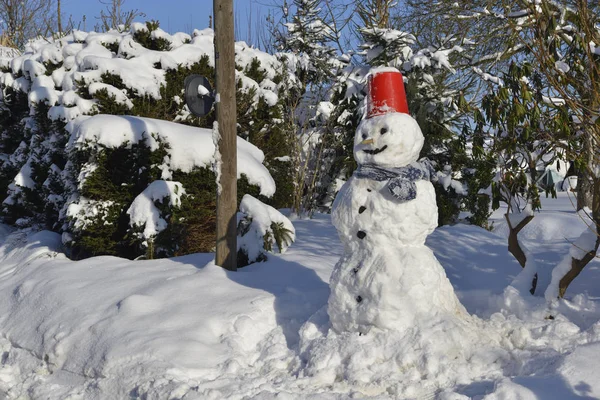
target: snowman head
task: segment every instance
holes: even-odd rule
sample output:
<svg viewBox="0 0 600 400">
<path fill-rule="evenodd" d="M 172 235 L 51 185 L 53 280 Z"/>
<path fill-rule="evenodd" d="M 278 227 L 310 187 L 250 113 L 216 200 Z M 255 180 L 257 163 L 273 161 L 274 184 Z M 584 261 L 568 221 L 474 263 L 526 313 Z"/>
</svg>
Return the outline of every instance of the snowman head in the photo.
<svg viewBox="0 0 600 400">
<path fill-rule="evenodd" d="M 359 165 L 371 164 L 383 167 L 398 167 L 407 165 L 417 160 L 424 141 L 423 135 L 416 121 L 409 115 L 402 75 L 399 71 L 393 68 L 384 68 L 382 69 L 371 70 L 368 81 L 367 117 L 360 124 L 356 132 L 354 143 L 354 157 Z"/>
<path fill-rule="evenodd" d="M 395 113 L 390 113 L 363 120 L 357 129 L 354 142 L 354 157 L 359 165 L 371 164 L 383 167 L 398 167 L 407 165 L 417 160 L 424 142 L 424 138 L 417 122 L 409 114 Z"/>
</svg>

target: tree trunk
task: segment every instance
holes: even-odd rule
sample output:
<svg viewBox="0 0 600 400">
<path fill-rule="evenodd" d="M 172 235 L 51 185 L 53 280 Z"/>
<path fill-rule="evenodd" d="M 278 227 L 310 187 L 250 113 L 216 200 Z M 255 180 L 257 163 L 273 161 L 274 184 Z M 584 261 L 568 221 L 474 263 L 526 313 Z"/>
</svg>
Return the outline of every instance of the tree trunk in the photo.
<svg viewBox="0 0 600 400">
<path fill-rule="evenodd" d="M 571 264 L 571 268 L 567 274 L 560 280 L 559 285 L 559 296 L 563 298 L 569 285 L 582 271 L 587 264 L 594 258 L 598 248 L 600 244 L 600 236 L 595 245 L 595 249 L 589 252 L 580 260 L 572 258 Z"/>
<path fill-rule="evenodd" d="M 519 263 L 523 268 L 525 267 L 527 258 L 518 240 L 518 235 L 521 230 L 532 220 L 534 216 L 532 215 L 525 218 L 515 227 L 512 226 L 509 220 L 509 215 L 505 213 L 505 217 L 508 223 L 509 228 L 508 247 L 509 252 L 516 258 Z"/>
<path fill-rule="evenodd" d="M 592 208 L 593 202 L 593 188 L 594 184 L 588 167 L 590 162 L 592 161 L 593 153 L 593 138 L 589 135 L 584 141 L 583 151 L 584 155 L 584 167 L 578 172 L 577 195 L 577 211 L 581 210 L 585 207 Z"/>
<path fill-rule="evenodd" d="M 583 170 L 578 174 L 577 187 L 577 211 L 581 210 L 585 207 L 591 208 L 593 200 L 593 193 L 592 189 L 593 185 L 590 181 L 590 177 L 587 170 Z"/>
<path fill-rule="evenodd" d="M 594 249 L 589 252 L 580 260 L 572 258 L 571 263 L 571 268 L 567 274 L 559 281 L 559 297 L 564 297 L 566 291 L 571 282 L 579 275 L 587 264 L 593 259 L 594 259 L 600 246 L 600 177 L 593 179 L 591 187 L 593 188 L 592 192 L 593 196 L 592 208 L 592 218 L 595 225 L 587 229 L 595 229 L 596 235 L 598 236 L 595 245 Z"/>
<path fill-rule="evenodd" d="M 518 237 L 519 232 L 535 217 L 532 215 L 528 216 L 521 221 L 519 223 L 516 227 L 513 227 L 509 219 L 509 215 L 505 214 L 509 229 L 508 246 L 508 250 L 515 258 L 518 261 L 522 268 L 525 268 L 527 261 L 527 257 L 522 248 L 519 242 Z M 537 285 L 538 277 L 537 272 L 533 278 L 531 285 L 530 292 L 533 296 Z"/>
</svg>

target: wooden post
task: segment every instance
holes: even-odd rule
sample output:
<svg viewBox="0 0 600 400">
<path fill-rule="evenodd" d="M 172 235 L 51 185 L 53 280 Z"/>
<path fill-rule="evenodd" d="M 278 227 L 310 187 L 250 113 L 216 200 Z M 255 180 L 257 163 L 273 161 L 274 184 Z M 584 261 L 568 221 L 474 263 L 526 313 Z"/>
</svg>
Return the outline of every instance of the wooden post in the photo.
<svg viewBox="0 0 600 400">
<path fill-rule="evenodd" d="M 218 128 L 221 135 L 218 144 L 221 157 L 221 174 L 220 181 L 221 191 L 217 195 L 217 225 L 216 248 L 216 264 L 232 271 L 237 270 L 237 223 L 236 219 L 237 207 L 237 138 L 235 70 L 234 27 L 233 0 L 214 0 L 215 53 L 216 86 L 217 100 L 216 105 Z"/>
<path fill-rule="evenodd" d="M 57 25 L 58 33 L 62 33 L 63 28 L 62 30 L 61 10 L 61 0 L 57 0 Z"/>
</svg>

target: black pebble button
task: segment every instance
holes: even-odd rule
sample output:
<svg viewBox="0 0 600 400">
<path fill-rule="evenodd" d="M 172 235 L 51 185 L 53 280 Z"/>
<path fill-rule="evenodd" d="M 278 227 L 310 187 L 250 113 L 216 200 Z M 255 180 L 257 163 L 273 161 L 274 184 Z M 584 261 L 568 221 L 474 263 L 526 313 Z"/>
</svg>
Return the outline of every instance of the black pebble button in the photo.
<svg viewBox="0 0 600 400">
<path fill-rule="evenodd" d="M 366 209 L 366 207 L 362 206 L 359 208 L 359 214 L 362 214 Z"/>
<path fill-rule="evenodd" d="M 364 239 L 365 236 L 366 238 L 366 233 L 363 231 L 358 231 L 357 236 L 359 237 L 357 238 Z"/>
<path fill-rule="evenodd" d="M 359 303 L 361 303 L 363 299 L 360 295 L 356 297 L 356 301 Z"/>
<path fill-rule="evenodd" d="M 371 189 L 367 189 L 368 192 L 372 192 L 372 190 Z"/>
</svg>

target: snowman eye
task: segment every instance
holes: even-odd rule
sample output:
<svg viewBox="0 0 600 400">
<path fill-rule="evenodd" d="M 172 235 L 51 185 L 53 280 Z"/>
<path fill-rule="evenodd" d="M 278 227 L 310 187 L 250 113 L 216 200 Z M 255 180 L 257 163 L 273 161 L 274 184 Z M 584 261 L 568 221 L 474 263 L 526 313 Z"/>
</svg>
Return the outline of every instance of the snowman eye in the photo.
<svg viewBox="0 0 600 400">
<path fill-rule="evenodd" d="M 380 133 L 382 135 L 388 132 L 388 129 L 386 128 L 381 128 Z"/>
</svg>

